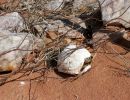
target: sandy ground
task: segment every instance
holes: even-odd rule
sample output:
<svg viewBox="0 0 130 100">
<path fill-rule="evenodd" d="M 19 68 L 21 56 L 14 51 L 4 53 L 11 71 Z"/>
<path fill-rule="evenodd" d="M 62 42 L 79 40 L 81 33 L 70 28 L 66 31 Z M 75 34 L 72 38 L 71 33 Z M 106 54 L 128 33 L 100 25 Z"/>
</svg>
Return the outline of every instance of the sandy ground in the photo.
<svg viewBox="0 0 130 100">
<path fill-rule="evenodd" d="M 105 50 L 101 48 L 97 51 L 101 53 L 97 53 L 93 60 L 92 69 L 88 72 L 76 79 L 74 78 L 63 78 L 61 75 L 57 74 L 53 71 L 48 72 L 46 76 L 48 77 L 46 81 L 47 82 L 40 82 L 32 81 L 30 85 L 30 81 L 17 81 L 6 84 L 2 86 L 0 86 L 0 99 L 3 100 L 54 100 L 129 100 L 130 98 L 130 78 L 129 76 L 130 74 L 124 71 L 123 70 L 125 66 L 124 64 L 128 61 L 127 66 L 130 67 L 128 64 L 130 64 L 130 53 L 123 55 L 124 58 L 125 56 L 125 60 L 123 63 L 122 57 L 121 59 L 122 55 L 120 56 L 113 51 L 112 48 L 118 52 L 118 53 L 125 52 L 123 51 L 125 50 L 118 46 L 108 43 L 102 48 L 105 48 Z M 107 51 L 104 53 L 102 52 Z"/>
<path fill-rule="evenodd" d="M 110 43 L 106 43 L 108 44 L 103 46 L 105 47 L 99 49 L 98 52 L 94 58 L 93 61 L 91 70 L 78 78 L 71 77 L 65 78 L 63 77 L 66 75 L 57 73 L 52 70 L 50 71 L 46 74 L 47 78 L 45 82 L 41 81 L 42 82 L 36 81 L 24 81 L 26 80 L 18 81 L 14 81 L 1 86 L 0 87 L 0 100 L 130 100 L 130 72 L 127 72 L 123 70 L 127 67 L 125 66 L 130 67 L 130 53 L 129 53 L 119 56 L 120 55 L 115 53 L 119 52 L 117 53 L 122 53 L 125 51 L 121 47 L 114 45 Z M 0 0 L 0 3 L 4 3 L 6 1 L 4 0 Z M 121 57 L 125 57 L 125 61 L 124 58 Z"/>
</svg>

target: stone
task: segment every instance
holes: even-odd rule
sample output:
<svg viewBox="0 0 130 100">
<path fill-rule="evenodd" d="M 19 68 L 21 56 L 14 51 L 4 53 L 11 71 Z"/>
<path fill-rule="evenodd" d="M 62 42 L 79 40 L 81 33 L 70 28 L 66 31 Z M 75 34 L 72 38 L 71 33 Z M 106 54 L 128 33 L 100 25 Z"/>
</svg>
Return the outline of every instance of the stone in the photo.
<svg viewBox="0 0 130 100">
<path fill-rule="evenodd" d="M 82 74 L 88 71 L 91 67 L 92 56 L 91 55 L 89 51 L 85 48 L 79 47 L 73 44 L 71 44 L 66 47 L 65 48 L 58 56 L 58 71 L 61 72 L 69 74 L 74 75 Z"/>
<path fill-rule="evenodd" d="M 93 9 L 97 2 L 97 0 L 74 0 L 72 9 L 75 14 L 79 14 L 83 13 L 87 11 L 88 12 Z M 93 4 L 95 5 L 92 5 Z"/>
<path fill-rule="evenodd" d="M 130 24 L 126 22 L 130 22 L 130 16 L 129 18 L 130 14 L 130 6 L 129 8 L 130 4 L 130 0 L 104 0 L 106 1 L 102 0 L 99 0 L 100 4 L 101 4 L 102 16 L 103 21 L 107 22 L 111 21 L 109 22 L 119 22 L 124 25 L 124 26 L 128 28 L 129 26 L 130 28 Z"/>
<path fill-rule="evenodd" d="M 24 21 L 22 17 L 21 17 L 19 13 L 15 12 L 11 12 L 13 13 L 8 13 L 4 15 L 0 16 L 0 29 L 3 30 L 8 30 L 12 32 L 18 32 L 22 31 L 25 27 Z"/>
<path fill-rule="evenodd" d="M 64 23 L 60 20 L 54 20 L 56 21 L 51 20 L 47 22 L 42 26 L 47 25 L 47 31 L 55 31 L 60 30 L 57 28 L 63 28 L 64 27 Z"/>
<path fill-rule="evenodd" d="M 33 35 L 29 33 L 13 33 L 8 31 L 0 30 L 0 71 L 9 71 L 16 70 L 19 66 L 22 61 L 22 57 L 23 59 L 25 55 L 29 53 L 35 49 L 38 49 L 43 46 L 42 45 L 43 43 L 41 39 L 37 38 Z"/>
<path fill-rule="evenodd" d="M 52 1 L 47 1 L 49 2 L 45 5 L 45 9 L 52 11 L 56 11 L 54 10 L 58 11 L 61 10 L 64 5 L 63 1 L 64 3 L 64 0 L 50 0 Z"/>
</svg>

